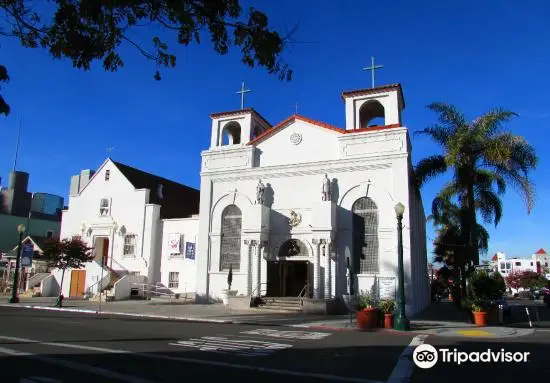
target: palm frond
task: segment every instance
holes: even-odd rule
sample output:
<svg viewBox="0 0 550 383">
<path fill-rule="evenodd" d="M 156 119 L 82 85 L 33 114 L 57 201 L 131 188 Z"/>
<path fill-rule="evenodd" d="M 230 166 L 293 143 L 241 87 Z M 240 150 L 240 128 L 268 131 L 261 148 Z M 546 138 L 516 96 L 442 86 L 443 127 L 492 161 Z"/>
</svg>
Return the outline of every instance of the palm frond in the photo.
<svg viewBox="0 0 550 383">
<path fill-rule="evenodd" d="M 446 161 L 444 156 L 440 155 L 434 155 L 421 160 L 417 164 L 414 170 L 415 176 L 415 182 L 417 187 L 420 188 L 428 181 L 432 178 L 447 171 L 447 166 Z"/>
<path fill-rule="evenodd" d="M 502 124 L 507 122 L 518 115 L 516 113 L 499 107 L 492 110 L 480 116 L 473 121 L 472 126 L 475 135 L 483 139 L 493 136 L 497 132 L 499 131 L 502 126 Z"/>
</svg>

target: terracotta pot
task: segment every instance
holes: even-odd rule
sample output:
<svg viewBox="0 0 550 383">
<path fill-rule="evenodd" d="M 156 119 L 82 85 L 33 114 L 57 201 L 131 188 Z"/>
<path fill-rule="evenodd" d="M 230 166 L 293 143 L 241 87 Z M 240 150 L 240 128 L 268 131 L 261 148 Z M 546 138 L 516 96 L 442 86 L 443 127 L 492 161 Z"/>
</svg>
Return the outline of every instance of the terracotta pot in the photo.
<svg viewBox="0 0 550 383">
<path fill-rule="evenodd" d="M 487 324 L 487 312 L 473 312 L 474 320 L 474 324 L 477 326 L 486 326 Z"/>
<path fill-rule="evenodd" d="M 392 329 L 393 327 L 393 314 L 389 313 L 386 313 L 384 316 L 384 328 L 388 329 Z"/>
<path fill-rule="evenodd" d="M 356 313 L 357 327 L 361 329 L 371 329 L 377 327 L 378 317 L 378 309 L 374 308 L 368 308 L 361 310 Z"/>
</svg>

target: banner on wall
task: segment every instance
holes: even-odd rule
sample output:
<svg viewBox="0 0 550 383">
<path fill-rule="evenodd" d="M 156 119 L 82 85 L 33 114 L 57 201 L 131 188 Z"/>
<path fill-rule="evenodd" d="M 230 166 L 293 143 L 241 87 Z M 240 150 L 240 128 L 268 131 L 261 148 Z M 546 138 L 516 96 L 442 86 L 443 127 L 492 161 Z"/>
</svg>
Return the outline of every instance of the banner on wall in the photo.
<svg viewBox="0 0 550 383">
<path fill-rule="evenodd" d="M 170 254 L 180 254 L 181 252 L 181 235 L 179 234 L 170 234 L 169 237 L 169 248 Z"/>
<path fill-rule="evenodd" d="M 186 245 L 185 258 L 188 259 L 195 260 L 195 243 L 187 242 L 186 241 Z"/>
<path fill-rule="evenodd" d="M 32 263 L 34 252 L 34 248 L 33 244 L 29 243 L 26 243 L 22 245 L 21 261 L 21 267 L 32 267 Z"/>
</svg>

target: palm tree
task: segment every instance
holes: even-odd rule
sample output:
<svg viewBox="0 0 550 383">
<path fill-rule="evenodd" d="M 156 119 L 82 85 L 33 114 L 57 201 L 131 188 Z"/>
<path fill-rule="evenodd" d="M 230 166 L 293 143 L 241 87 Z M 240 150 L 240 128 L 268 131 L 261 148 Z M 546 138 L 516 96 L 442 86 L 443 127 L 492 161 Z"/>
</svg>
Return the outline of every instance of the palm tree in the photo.
<svg viewBox="0 0 550 383">
<path fill-rule="evenodd" d="M 476 208 L 476 194 L 485 191 L 493 194 L 486 196 L 486 201 L 491 199 L 501 205 L 499 197 L 488 186 L 496 185 L 500 195 L 504 192 L 508 183 L 517 189 L 525 202 L 529 214 L 533 208 L 535 191 L 528 174 L 536 168 L 538 159 L 533 148 L 521 137 L 502 131 L 502 125 L 517 115 L 513 112 L 497 108 L 469 122 L 454 106 L 443 103 L 431 103 L 428 108 L 438 114 L 438 123 L 416 133 L 427 135 L 443 148 L 443 154 L 430 156 L 420 161 L 415 168 L 417 185 L 421 188 L 429 179 L 452 170 L 453 180 L 448 190 L 441 192 L 455 195 L 460 206 L 461 222 L 461 230 L 466 246 L 466 254 L 471 254 L 475 264 L 479 263 L 479 248 L 476 209 L 483 215 L 490 210 L 479 204 Z"/>
<path fill-rule="evenodd" d="M 464 240 L 464 236 L 462 226 L 462 219 L 465 215 L 460 207 L 450 200 L 444 200 L 436 196 L 432 205 L 432 214 L 427 219 L 433 221 L 437 229 L 436 239 L 434 241 L 434 262 L 445 263 L 448 267 L 460 272 L 460 282 L 461 292 L 463 296 L 466 292 L 465 276 L 467 275 L 465 265 L 471 261 L 470 256 L 472 255 L 467 252 L 467 244 Z M 488 250 L 489 235 L 486 229 L 481 225 L 477 223 L 477 248 L 485 254 Z M 492 217 L 487 215 L 486 220 L 493 220 L 501 213 L 496 206 L 492 213 Z"/>
</svg>

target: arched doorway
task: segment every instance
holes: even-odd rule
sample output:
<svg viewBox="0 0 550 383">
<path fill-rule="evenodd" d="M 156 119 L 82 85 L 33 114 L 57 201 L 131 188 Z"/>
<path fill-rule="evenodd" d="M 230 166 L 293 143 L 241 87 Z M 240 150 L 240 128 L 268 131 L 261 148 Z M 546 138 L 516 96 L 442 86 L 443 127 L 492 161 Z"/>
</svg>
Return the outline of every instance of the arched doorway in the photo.
<svg viewBox="0 0 550 383">
<path fill-rule="evenodd" d="M 289 239 L 282 244 L 278 253 L 278 259 L 274 261 L 269 261 L 267 265 L 267 296 L 276 297 L 297 297 L 302 291 L 306 284 L 312 285 L 312 277 L 313 271 L 312 265 L 309 261 L 302 259 L 309 255 L 306 245 L 301 241 L 297 239 Z"/>
</svg>

